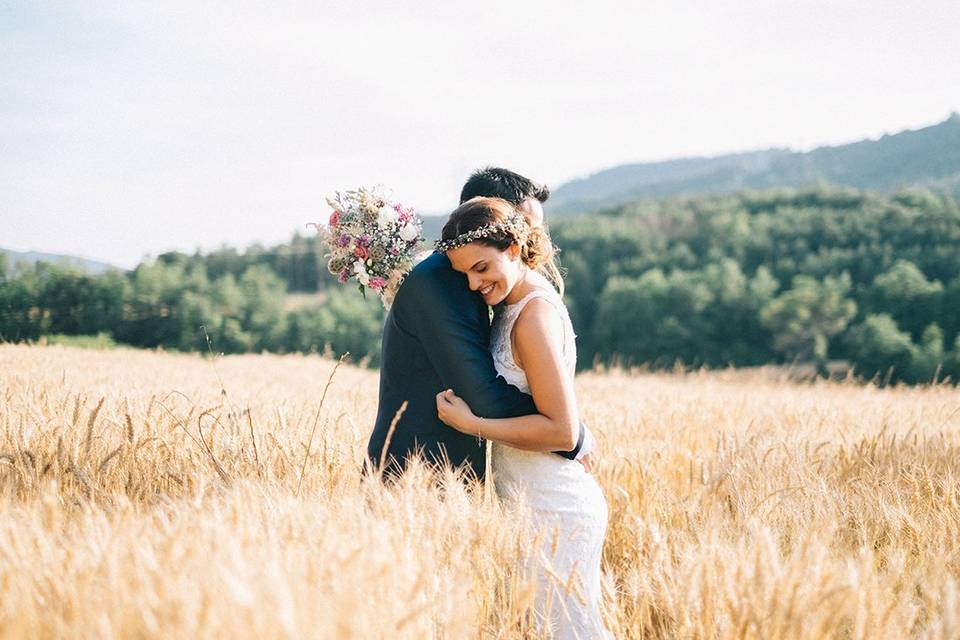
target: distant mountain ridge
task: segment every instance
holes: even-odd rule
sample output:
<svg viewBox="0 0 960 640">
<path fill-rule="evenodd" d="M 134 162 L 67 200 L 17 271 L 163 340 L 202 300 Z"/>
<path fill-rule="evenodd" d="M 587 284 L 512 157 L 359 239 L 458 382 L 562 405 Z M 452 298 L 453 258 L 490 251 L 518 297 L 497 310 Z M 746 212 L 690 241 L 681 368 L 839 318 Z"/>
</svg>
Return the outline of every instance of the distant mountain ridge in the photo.
<svg viewBox="0 0 960 640">
<path fill-rule="evenodd" d="M 921 185 L 960 193 L 960 116 L 955 111 L 944 121 L 935 125 L 844 145 L 821 147 L 808 152 L 797 152 L 786 149 L 772 149 L 703 158 L 687 158 L 658 162 L 619 165 L 563 184 L 554 190 L 549 205 L 549 212 L 556 214 L 580 213 L 623 204 L 639 199 L 683 195 L 715 194 L 747 189 L 762 189 L 776 187 L 799 187 L 825 183 L 882 191 L 892 191 L 902 187 Z"/>
<path fill-rule="evenodd" d="M 63 265 L 69 265 L 94 275 L 99 275 L 110 269 L 126 270 L 104 262 L 80 257 L 31 251 L 25 252 L 14 251 L 0 247 L 0 254 L 7 255 L 7 264 L 11 267 L 18 262 L 26 262 L 33 265 L 39 261 Z"/>
</svg>

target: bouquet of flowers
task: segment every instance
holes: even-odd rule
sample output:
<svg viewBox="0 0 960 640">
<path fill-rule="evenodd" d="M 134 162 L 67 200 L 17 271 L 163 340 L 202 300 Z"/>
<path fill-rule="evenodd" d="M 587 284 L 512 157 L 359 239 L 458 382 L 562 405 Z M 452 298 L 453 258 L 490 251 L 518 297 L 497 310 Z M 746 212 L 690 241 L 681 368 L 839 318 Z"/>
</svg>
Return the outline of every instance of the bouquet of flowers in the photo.
<svg viewBox="0 0 960 640">
<path fill-rule="evenodd" d="M 318 225 L 318 230 L 330 249 L 328 269 L 342 284 L 354 279 L 359 285 L 360 290 L 364 295 L 367 287 L 380 294 L 385 308 L 389 309 L 403 279 L 414 265 L 415 257 L 422 245 L 422 222 L 412 209 L 389 200 L 381 187 L 366 189 L 362 187 L 355 190 L 337 193 L 326 201 L 333 209 L 326 226 Z"/>
</svg>

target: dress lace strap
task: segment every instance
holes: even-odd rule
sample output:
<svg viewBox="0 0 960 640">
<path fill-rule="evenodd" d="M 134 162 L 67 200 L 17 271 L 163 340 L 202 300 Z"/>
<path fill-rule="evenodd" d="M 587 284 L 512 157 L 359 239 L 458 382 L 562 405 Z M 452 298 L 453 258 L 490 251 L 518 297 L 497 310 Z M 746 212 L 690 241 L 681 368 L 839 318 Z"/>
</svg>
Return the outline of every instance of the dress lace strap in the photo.
<svg viewBox="0 0 960 640">
<path fill-rule="evenodd" d="M 515 303 L 507 305 L 507 309 L 518 314 L 526 305 L 530 301 L 536 298 L 549 298 L 553 297 L 550 292 L 544 289 L 536 288 L 529 292 L 518 301 Z"/>
<path fill-rule="evenodd" d="M 567 348 L 567 336 L 566 323 L 569 322 L 564 311 L 566 310 L 559 299 L 559 295 L 554 292 L 539 288 L 533 290 L 524 296 L 517 302 L 507 306 L 505 312 L 510 316 L 504 319 L 508 322 L 506 329 L 506 335 L 512 339 L 513 328 L 523 308 L 532 300 L 538 298 L 544 299 L 551 303 L 560 315 L 562 323 L 564 324 L 563 335 L 563 351 L 566 352 Z"/>
</svg>

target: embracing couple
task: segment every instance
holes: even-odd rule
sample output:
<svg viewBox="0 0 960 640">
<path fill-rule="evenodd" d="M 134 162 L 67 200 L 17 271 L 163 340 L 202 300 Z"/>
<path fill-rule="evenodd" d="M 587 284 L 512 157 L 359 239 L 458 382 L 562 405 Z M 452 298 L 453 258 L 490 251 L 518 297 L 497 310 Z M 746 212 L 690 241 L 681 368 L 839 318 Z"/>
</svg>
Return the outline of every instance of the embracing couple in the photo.
<svg viewBox="0 0 960 640">
<path fill-rule="evenodd" d="M 586 460 L 593 438 L 580 420 L 574 390 L 576 355 L 575 335 L 562 297 L 563 283 L 555 263 L 553 245 L 543 226 L 543 204 L 550 191 L 526 178 L 505 169 L 487 168 L 473 174 L 462 189 L 459 206 L 448 218 L 435 252 L 415 266 L 401 285 L 386 320 L 383 336 L 378 416 L 367 450 L 374 467 L 384 461 L 385 474 L 399 473 L 414 452 L 433 464 L 454 466 L 482 479 L 486 465 L 485 439 L 493 442 L 490 464 L 498 497 L 508 503 L 521 501 L 529 507 L 543 541 L 533 564 L 539 589 L 535 606 L 542 627 L 550 627 L 555 638 L 609 638 L 601 619 L 601 554 L 607 522 L 607 504 Z M 409 404 L 398 420 L 394 419 L 404 402 Z"/>
</svg>

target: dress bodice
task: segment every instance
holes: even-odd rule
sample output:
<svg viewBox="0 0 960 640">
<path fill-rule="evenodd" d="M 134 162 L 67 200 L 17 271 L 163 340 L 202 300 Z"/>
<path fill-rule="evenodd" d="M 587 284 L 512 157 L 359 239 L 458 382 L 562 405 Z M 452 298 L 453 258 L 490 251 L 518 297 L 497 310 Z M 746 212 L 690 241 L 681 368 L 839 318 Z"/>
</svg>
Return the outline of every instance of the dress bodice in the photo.
<svg viewBox="0 0 960 640">
<path fill-rule="evenodd" d="M 537 288 L 527 294 L 516 303 L 505 305 L 499 309 L 494 318 L 491 337 L 491 351 L 497 371 L 506 381 L 527 393 L 531 392 L 525 371 L 518 366 L 514 358 L 511 338 L 515 324 L 525 306 L 533 299 L 540 298 L 547 300 L 556 308 L 562 319 L 564 327 L 563 356 L 570 376 L 574 377 L 576 366 L 576 336 L 567 309 L 560 296 L 548 283 L 548 289 Z"/>
<path fill-rule="evenodd" d="M 576 487 L 589 475 L 579 463 L 552 453 L 522 450 L 496 441 L 493 446 L 493 469 L 498 490 L 505 496 L 517 489 L 522 489 L 535 507 L 546 491 L 552 495 L 538 505 L 548 509 L 556 499 L 555 493 L 558 487 L 568 486 L 573 497 L 577 495 Z M 528 277 L 540 278 L 544 286 L 533 290 L 515 303 L 502 306 L 496 310 L 492 328 L 490 347 L 496 370 L 508 382 L 526 393 L 530 393 L 530 386 L 525 372 L 516 362 L 513 353 L 511 337 L 517 320 L 526 306 L 533 299 L 542 298 L 550 302 L 561 316 L 564 328 L 563 349 L 563 358 L 572 380 L 575 372 L 576 362 L 575 336 L 567 310 L 560 296 L 542 275 L 531 272 Z"/>
</svg>

